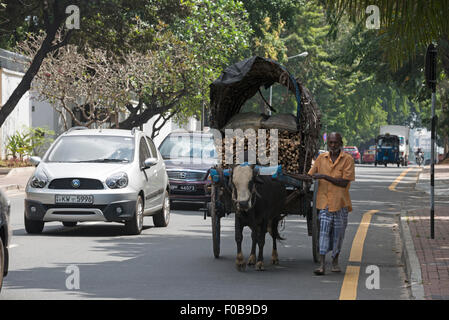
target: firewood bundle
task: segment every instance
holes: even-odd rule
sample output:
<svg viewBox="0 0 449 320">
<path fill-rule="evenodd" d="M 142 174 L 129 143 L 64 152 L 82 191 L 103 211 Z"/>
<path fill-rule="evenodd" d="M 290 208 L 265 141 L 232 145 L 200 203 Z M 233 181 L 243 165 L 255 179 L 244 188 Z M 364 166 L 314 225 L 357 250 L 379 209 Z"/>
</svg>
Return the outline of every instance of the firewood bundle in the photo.
<svg viewBox="0 0 449 320">
<path fill-rule="evenodd" d="M 304 154 L 304 147 L 301 143 L 301 137 L 299 132 L 278 131 L 278 137 L 270 140 L 270 130 L 266 129 L 265 132 L 266 139 L 261 138 L 263 141 L 259 151 L 259 137 L 256 131 L 244 137 L 224 137 L 221 142 L 222 168 L 229 168 L 231 164 L 227 164 L 225 156 L 227 152 L 233 155 L 232 164 L 238 164 L 241 159 L 237 159 L 237 151 L 244 149 L 244 155 L 243 161 L 253 162 L 253 160 L 260 164 L 260 157 L 265 156 L 267 161 L 276 162 L 281 165 L 284 171 L 291 173 L 302 173 L 304 168 L 299 164 L 304 163 L 305 156 Z M 274 153 L 271 160 L 271 146 L 275 151 L 277 143 L 277 157 Z M 249 155 L 254 151 L 255 159 Z M 229 147 L 233 147 L 231 151 Z"/>
</svg>

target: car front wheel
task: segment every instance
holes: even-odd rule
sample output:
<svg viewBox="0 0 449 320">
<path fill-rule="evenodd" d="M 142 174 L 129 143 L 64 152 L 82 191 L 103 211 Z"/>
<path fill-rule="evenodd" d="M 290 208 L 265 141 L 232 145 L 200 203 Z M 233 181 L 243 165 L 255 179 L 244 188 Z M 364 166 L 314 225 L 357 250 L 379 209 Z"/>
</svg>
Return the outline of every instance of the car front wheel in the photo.
<svg viewBox="0 0 449 320">
<path fill-rule="evenodd" d="M 42 221 L 31 220 L 26 217 L 24 217 L 25 229 L 28 234 L 38 234 L 42 232 L 44 227 L 44 222 Z"/>
<path fill-rule="evenodd" d="M 132 235 L 139 235 L 141 232 L 143 228 L 143 216 L 144 210 L 143 201 L 141 196 L 139 196 L 137 200 L 136 205 L 135 213 L 133 217 L 130 221 L 126 221 L 125 224 L 125 229 L 127 234 Z"/>
<path fill-rule="evenodd" d="M 165 194 L 163 202 L 163 207 L 160 213 L 157 214 L 153 216 L 153 222 L 156 227 L 167 227 L 169 223 L 170 217 L 170 203 L 168 191 L 165 191 Z"/>
</svg>

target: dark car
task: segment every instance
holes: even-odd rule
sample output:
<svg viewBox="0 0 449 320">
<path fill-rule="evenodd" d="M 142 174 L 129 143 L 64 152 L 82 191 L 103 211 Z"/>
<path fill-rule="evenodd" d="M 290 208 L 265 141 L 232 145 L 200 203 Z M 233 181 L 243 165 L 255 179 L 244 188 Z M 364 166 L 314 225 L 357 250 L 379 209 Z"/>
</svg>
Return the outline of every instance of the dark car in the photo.
<svg viewBox="0 0 449 320">
<path fill-rule="evenodd" d="M 9 261 L 9 249 L 8 251 L 11 235 L 11 231 L 9 223 L 10 215 L 10 204 L 4 192 L 0 190 L 0 290 L 1 292 L 3 282 L 3 278 L 7 275 L 8 271 Z"/>
<path fill-rule="evenodd" d="M 357 147 L 353 146 L 345 146 L 343 149 L 344 152 L 350 154 L 353 158 L 355 163 L 361 164 L 361 156 L 359 152 Z"/>
<path fill-rule="evenodd" d="M 201 203 L 205 205 L 210 201 L 210 188 L 209 171 L 217 162 L 217 155 L 212 134 L 201 132 L 173 132 L 168 135 L 159 146 L 160 153 L 165 161 L 170 187 L 170 202 L 180 202 Z"/>
</svg>

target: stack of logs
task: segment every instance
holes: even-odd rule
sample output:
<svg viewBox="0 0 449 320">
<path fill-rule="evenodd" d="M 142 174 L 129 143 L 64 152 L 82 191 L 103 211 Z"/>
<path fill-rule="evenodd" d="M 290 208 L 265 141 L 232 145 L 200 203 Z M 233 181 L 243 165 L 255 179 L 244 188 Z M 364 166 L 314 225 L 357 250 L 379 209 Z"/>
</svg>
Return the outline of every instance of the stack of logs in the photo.
<svg viewBox="0 0 449 320">
<path fill-rule="evenodd" d="M 278 156 L 277 161 L 282 167 L 283 171 L 298 174 L 303 173 L 305 157 L 304 152 L 304 147 L 301 143 L 301 137 L 299 132 L 278 131 Z M 232 139 L 232 144 L 229 140 L 228 145 L 233 145 L 233 164 L 237 164 L 237 156 L 236 152 L 237 148 L 243 146 L 244 151 L 248 151 L 248 141 L 250 141 L 250 147 L 255 140 L 256 144 L 256 147 L 253 146 L 249 149 L 255 151 L 258 159 L 259 159 L 258 152 L 258 136 L 249 136 L 244 139 L 230 138 L 223 138 L 221 142 L 222 144 L 222 168 L 229 168 L 232 164 L 226 164 L 225 160 L 226 146 L 227 139 Z M 266 153 L 264 153 L 269 160 L 270 158 L 270 130 L 266 128 L 266 140 L 265 144 L 266 148 Z M 243 160 L 251 160 L 251 158 Z M 253 135 L 256 135 L 255 130 Z"/>
</svg>

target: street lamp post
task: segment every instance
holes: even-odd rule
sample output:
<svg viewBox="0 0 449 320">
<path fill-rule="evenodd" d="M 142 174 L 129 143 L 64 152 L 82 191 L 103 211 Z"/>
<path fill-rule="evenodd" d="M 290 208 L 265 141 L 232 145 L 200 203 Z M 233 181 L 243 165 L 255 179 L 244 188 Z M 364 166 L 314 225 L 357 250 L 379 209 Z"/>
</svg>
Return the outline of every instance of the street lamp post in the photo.
<svg viewBox="0 0 449 320">
<path fill-rule="evenodd" d="M 303 52 L 299 54 L 289 57 L 287 57 L 288 60 L 291 59 L 298 57 L 304 57 L 308 56 L 308 52 L 306 51 L 304 52 Z M 270 86 L 270 90 L 269 101 L 270 107 L 272 104 L 272 86 Z M 271 114 L 271 110 L 268 110 L 269 115 Z"/>
</svg>

